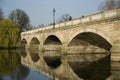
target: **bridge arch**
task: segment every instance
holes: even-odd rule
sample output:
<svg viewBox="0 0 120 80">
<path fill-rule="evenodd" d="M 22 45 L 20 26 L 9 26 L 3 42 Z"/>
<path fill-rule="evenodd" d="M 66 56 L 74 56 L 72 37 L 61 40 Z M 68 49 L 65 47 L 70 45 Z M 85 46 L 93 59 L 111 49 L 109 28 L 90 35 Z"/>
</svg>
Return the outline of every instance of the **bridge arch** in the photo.
<svg viewBox="0 0 120 80">
<path fill-rule="evenodd" d="M 40 42 L 38 38 L 37 37 L 33 37 L 30 41 L 30 45 L 32 45 L 37 44 L 35 45 L 40 44 Z"/>
<path fill-rule="evenodd" d="M 99 30 L 97 31 L 94 29 L 88 29 L 90 30 L 84 29 L 86 30 L 80 30 L 73 34 L 69 40 L 68 39 L 68 44 L 66 45 L 70 46 L 70 45 L 73 40 L 73 39 L 77 38 L 82 39 L 83 38 L 84 42 L 86 38 L 87 42 L 89 42 L 89 43 L 97 46 L 101 48 L 103 48 L 110 51 L 110 50 L 112 46 L 113 41 L 112 40 L 110 36 L 106 34 Z M 98 41 L 101 42 L 101 41 L 104 43 L 94 43 Z M 107 45 L 105 47 L 101 45 L 103 44 Z M 94 37 L 98 38 L 96 41 L 94 38 Z M 94 41 L 92 42 L 89 41 L 91 40 L 87 40 L 90 39 Z"/>
<path fill-rule="evenodd" d="M 39 55 L 39 51 L 38 53 L 39 49 L 40 42 L 37 37 L 33 37 L 30 42 L 29 48 L 30 52 L 29 51 L 30 55 L 30 56 L 33 61 L 33 62 L 37 62 L 40 58 Z"/>
<path fill-rule="evenodd" d="M 21 43 L 23 43 L 27 44 L 27 39 L 23 38 L 21 39 Z"/>
<path fill-rule="evenodd" d="M 81 50 L 83 49 L 83 53 L 89 49 L 93 50 L 92 54 L 93 53 L 95 53 L 93 52 L 98 50 L 96 49 L 100 50 L 105 49 L 105 51 L 108 50 L 106 51 L 110 51 L 110 50 L 112 46 L 112 40 L 110 39 L 111 37 L 99 30 L 99 31 L 94 30 L 96 29 L 88 29 L 90 30 L 85 29 L 83 30 L 79 30 L 74 33 L 70 38 L 68 41 L 67 47 L 73 47 L 78 48 L 76 52 L 81 52 L 82 54 L 82 52 L 78 50 L 82 49 Z M 80 75 L 82 74 L 78 72 L 82 72 L 80 71 L 84 69 L 81 69 L 81 65 L 85 65 L 84 64 L 82 64 L 86 62 L 81 63 L 83 62 L 79 61 L 81 59 L 84 58 L 82 59 L 87 59 L 87 56 L 83 56 L 80 54 L 78 55 L 77 55 L 73 57 L 72 56 L 73 60 L 78 59 L 79 59 L 77 62 L 77 60 L 75 61 L 68 60 L 68 63 L 69 65 L 75 73 L 76 75 L 80 76 L 82 78 L 83 78 L 83 74 L 82 76 Z M 88 59 L 89 61 L 90 57 L 94 59 L 95 59 L 96 56 L 94 56 L 99 54 L 95 54 L 93 55 L 89 55 L 89 59 Z M 99 60 L 101 61 L 99 62 L 103 61 L 101 60 L 105 58 L 103 58 Z M 74 48 L 69 48 L 72 49 L 74 50 Z M 82 46 L 83 47 L 83 48 L 79 47 Z M 96 47 L 100 47 L 100 49 L 98 48 Z M 87 48 L 90 47 L 92 48 Z M 80 46 L 78 46 L 79 44 Z M 85 46 L 84 48 L 83 46 Z M 89 47 L 85 47 L 87 46 Z M 90 64 L 89 66 L 91 66 Z M 72 46 L 73 45 L 75 46 Z M 92 45 L 94 46 L 91 46 Z M 86 48 L 88 49 L 85 49 Z M 101 54 L 101 51 L 100 52 Z"/>
<path fill-rule="evenodd" d="M 43 42 L 43 45 L 47 44 L 49 42 L 55 42 L 52 44 L 57 44 L 62 45 L 63 41 L 61 37 L 56 35 L 57 34 L 50 34 L 46 36 Z"/>
<path fill-rule="evenodd" d="M 61 55 L 59 54 L 61 54 L 60 50 L 62 49 L 60 49 L 62 45 L 62 41 L 61 38 L 53 34 L 48 34 L 50 35 L 47 35 L 44 41 L 43 46 L 44 46 L 43 57 L 45 61 L 48 66 L 49 67 L 54 69 L 58 67 L 62 64 L 61 61 Z M 55 56 L 50 56 L 53 55 Z"/>
<path fill-rule="evenodd" d="M 21 43 L 26 43 L 27 45 L 28 42 L 26 38 L 22 38 L 21 41 Z"/>
</svg>

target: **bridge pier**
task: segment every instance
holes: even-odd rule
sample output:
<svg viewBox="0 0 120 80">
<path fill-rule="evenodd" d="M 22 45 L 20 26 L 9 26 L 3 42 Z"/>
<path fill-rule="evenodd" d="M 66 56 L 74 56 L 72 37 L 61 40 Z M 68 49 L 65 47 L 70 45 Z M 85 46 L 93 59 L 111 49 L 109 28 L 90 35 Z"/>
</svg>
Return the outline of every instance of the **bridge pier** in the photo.
<svg viewBox="0 0 120 80">
<path fill-rule="evenodd" d="M 41 53 L 43 50 L 43 45 L 39 45 L 38 49 Z"/>
<path fill-rule="evenodd" d="M 111 61 L 120 61 L 120 44 L 114 44 L 113 46 L 112 44 L 111 53 Z"/>
<path fill-rule="evenodd" d="M 119 74 L 120 76 L 120 62 L 111 62 L 111 71 L 113 79 L 114 80 L 114 79 L 118 79 L 119 80 L 120 78 Z"/>
</svg>

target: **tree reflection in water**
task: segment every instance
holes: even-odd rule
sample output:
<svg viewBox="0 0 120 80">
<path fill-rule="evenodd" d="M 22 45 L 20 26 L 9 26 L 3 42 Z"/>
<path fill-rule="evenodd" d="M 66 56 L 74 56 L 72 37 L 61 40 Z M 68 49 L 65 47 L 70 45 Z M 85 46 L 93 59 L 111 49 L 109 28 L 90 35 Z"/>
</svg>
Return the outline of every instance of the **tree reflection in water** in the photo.
<svg viewBox="0 0 120 80">
<path fill-rule="evenodd" d="M 11 79 L 14 80 L 22 80 L 28 75 L 29 71 L 29 69 L 24 66 L 20 64 L 20 57 L 17 50 L 0 50 L 0 80 L 4 80 L 5 77 L 9 77 L 10 79 L 11 80 Z"/>
</svg>

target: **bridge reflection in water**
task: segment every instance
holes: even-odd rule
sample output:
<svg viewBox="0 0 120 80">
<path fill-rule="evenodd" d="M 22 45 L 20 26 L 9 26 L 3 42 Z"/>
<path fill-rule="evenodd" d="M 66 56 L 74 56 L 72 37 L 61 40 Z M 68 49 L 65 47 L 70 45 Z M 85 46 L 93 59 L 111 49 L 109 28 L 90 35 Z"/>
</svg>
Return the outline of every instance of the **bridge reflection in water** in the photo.
<svg viewBox="0 0 120 80">
<path fill-rule="evenodd" d="M 23 51 L 22 54 L 21 60 L 22 64 L 23 64 L 43 74 L 51 78 L 55 78 L 55 80 L 113 80 L 111 77 L 111 68 L 110 57 L 110 53 L 106 52 L 107 53 L 82 53 L 70 54 L 63 53 L 60 51 L 48 51 L 50 50 L 42 51 L 43 52 L 39 51 L 33 49 L 31 50 L 27 50 L 27 52 Z M 110 79 L 108 77 L 110 76 Z M 59 54 L 62 53 L 61 55 Z"/>
</svg>

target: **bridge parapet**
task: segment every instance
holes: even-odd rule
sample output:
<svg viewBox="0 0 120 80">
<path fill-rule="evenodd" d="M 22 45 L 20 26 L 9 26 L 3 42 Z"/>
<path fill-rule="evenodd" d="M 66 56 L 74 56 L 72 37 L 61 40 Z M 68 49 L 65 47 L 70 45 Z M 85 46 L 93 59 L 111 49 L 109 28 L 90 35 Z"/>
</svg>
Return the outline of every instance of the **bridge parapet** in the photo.
<svg viewBox="0 0 120 80">
<path fill-rule="evenodd" d="M 120 9 L 116 9 L 108 11 L 107 11 L 95 14 L 82 17 L 68 21 L 60 23 L 58 23 L 55 25 L 55 29 L 56 28 L 67 26 L 75 25 L 85 23 L 96 21 L 99 21 L 111 18 L 120 17 Z M 53 25 L 48 25 L 48 26 L 37 29 L 24 32 L 21 33 L 21 35 L 34 33 L 40 31 L 46 30 L 49 29 L 53 29 Z"/>
</svg>

